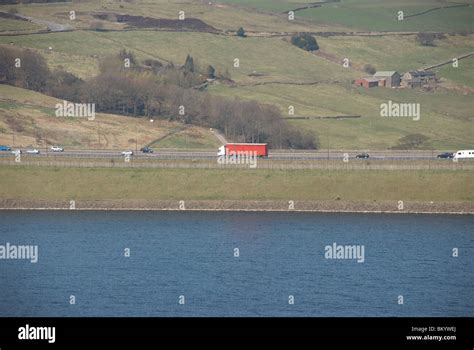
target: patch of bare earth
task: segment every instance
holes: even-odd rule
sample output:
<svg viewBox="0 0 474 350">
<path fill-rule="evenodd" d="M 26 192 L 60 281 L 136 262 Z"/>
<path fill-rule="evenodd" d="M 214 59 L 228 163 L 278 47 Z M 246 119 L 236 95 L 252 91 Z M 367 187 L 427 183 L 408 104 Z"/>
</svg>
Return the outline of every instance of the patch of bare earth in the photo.
<svg viewBox="0 0 474 350">
<path fill-rule="evenodd" d="M 114 20 L 119 23 L 124 23 L 130 27 L 141 28 L 154 28 L 171 30 L 182 31 L 216 32 L 218 30 L 199 19 L 195 18 L 186 18 L 182 20 L 155 18 L 122 14 L 113 14 L 113 16 L 109 13 L 102 13 L 100 14 L 93 14 L 94 17 L 101 20 Z"/>
</svg>

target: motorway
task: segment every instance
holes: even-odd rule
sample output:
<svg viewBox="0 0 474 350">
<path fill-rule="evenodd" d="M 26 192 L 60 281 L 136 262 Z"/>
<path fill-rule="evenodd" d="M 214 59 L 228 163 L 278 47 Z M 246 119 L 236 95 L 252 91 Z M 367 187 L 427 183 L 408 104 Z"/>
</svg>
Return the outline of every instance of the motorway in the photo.
<svg viewBox="0 0 474 350">
<path fill-rule="evenodd" d="M 292 151 L 279 150 L 269 152 L 268 160 L 299 160 L 304 161 L 333 160 L 354 159 L 357 154 L 362 153 L 361 151 L 345 150 Z M 201 151 L 156 150 L 151 154 L 145 154 L 141 152 L 134 152 L 133 158 L 156 160 L 212 160 L 217 158 L 217 151 L 205 150 Z M 23 149 L 22 157 L 27 156 L 28 158 L 45 157 L 60 157 L 71 158 L 104 159 L 123 158 L 122 150 L 66 150 L 63 152 L 53 152 L 42 148 L 38 148 L 41 153 L 37 155 L 33 154 L 27 154 Z M 441 151 L 369 151 L 370 160 L 433 160 Z M 0 157 L 15 157 L 11 152 L 0 152 Z"/>
</svg>

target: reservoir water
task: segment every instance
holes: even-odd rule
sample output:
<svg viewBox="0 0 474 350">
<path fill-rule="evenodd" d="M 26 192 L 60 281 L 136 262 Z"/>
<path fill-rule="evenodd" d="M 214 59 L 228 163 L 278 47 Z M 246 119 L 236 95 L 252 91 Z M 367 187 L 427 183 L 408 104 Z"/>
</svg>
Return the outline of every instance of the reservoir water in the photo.
<svg viewBox="0 0 474 350">
<path fill-rule="evenodd" d="M 206 212 L 86 211 L 0 211 L 0 273 L 0 316 L 470 316 L 474 316 L 474 215 L 432 215 Z M 16 258 L 11 247 L 37 246 L 37 261 Z"/>
</svg>

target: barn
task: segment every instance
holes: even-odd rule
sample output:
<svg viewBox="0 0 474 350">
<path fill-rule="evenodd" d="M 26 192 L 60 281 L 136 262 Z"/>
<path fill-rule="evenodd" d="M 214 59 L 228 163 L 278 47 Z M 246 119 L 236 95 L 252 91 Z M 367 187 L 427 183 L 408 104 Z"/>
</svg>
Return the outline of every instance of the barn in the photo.
<svg viewBox="0 0 474 350">
<path fill-rule="evenodd" d="M 375 73 L 374 78 L 380 81 L 386 80 L 385 81 L 385 83 L 381 83 L 380 86 L 383 86 L 391 88 L 392 87 L 399 87 L 401 78 L 399 73 L 395 71 L 379 71 Z"/>
<path fill-rule="evenodd" d="M 365 88 L 370 88 L 379 86 L 379 79 L 378 79 L 371 77 L 367 77 L 359 79 L 358 79 L 354 81 L 354 84 L 357 86 L 361 86 Z"/>
</svg>

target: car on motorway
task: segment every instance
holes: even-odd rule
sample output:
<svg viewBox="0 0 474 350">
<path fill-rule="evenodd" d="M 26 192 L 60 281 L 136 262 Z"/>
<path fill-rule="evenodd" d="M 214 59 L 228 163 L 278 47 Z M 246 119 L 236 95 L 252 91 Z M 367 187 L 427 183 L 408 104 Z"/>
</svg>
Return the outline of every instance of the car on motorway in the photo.
<svg viewBox="0 0 474 350">
<path fill-rule="evenodd" d="M 3 145 L 0 145 L 0 151 L 11 151 L 11 148 L 7 146 Z"/>
<path fill-rule="evenodd" d="M 53 152 L 63 152 L 64 150 L 65 149 L 58 146 L 53 146 L 49 149 Z"/>
<path fill-rule="evenodd" d="M 141 152 L 146 153 L 153 153 L 153 149 L 152 149 L 149 147 L 144 147 L 140 149 Z"/>
<path fill-rule="evenodd" d="M 129 150 L 125 151 L 124 150 L 121 154 L 124 156 L 128 156 L 133 155 L 133 151 Z"/>
<path fill-rule="evenodd" d="M 40 154 L 40 151 L 37 149 L 27 149 L 26 152 L 28 154 Z"/>
<path fill-rule="evenodd" d="M 450 152 L 445 152 L 440 154 L 439 155 L 438 153 L 437 158 L 444 159 L 452 159 L 454 156 L 454 154 Z"/>
<path fill-rule="evenodd" d="M 17 150 L 12 150 L 11 153 L 17 155 L 18 154 L 22 154 L 22 151 L 19 149 L 15 149 Z"/>
<path fill-rule="evenodd" d="M 354 157 L 357 159 L 367 159 L 369 158 L 369 154 L 365 153 L 362 153 L 358 154 Z"/>
</svg>

